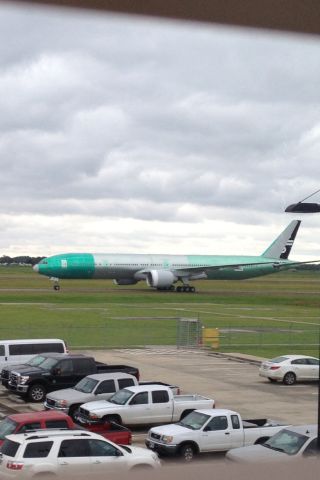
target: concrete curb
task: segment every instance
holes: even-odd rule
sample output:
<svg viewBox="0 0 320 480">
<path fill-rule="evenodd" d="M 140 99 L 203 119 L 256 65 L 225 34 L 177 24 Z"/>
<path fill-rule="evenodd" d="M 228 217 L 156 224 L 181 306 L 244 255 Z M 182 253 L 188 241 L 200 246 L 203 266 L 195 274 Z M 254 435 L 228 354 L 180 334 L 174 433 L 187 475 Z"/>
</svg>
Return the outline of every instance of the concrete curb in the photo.
<svg viewBox="0 0 320 480">
<path fill-rule="evenodd" d="M 261 362 L 265 361 L 267 359 L 260 357 L 258 357 L 246 354 L 234 353 L 212 352 L 208 352 L 208 355 L 218 357 L 224 358 L 235 361 L 240 362 L 247 363 L 255 365 L 260 366 Z"/>
</svg>

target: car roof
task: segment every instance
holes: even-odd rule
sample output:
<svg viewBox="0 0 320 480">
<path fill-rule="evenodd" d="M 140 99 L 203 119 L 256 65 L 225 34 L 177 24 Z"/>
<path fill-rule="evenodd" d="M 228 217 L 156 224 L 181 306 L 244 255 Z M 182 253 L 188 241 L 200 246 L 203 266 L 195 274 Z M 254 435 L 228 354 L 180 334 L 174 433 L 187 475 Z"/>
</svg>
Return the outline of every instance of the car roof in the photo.
<svg viewBox="0 0 320 480">
<path fill-rule="evenodd" d="M 81 354 L 60 353 L 57 352 L 50 352 L 46 353 L 43 353 L 37 354 L 42 356 L 44 356 L 43 357 L 64 359 L 65 358 L 89 358 L 91 359 L 93 357 L 88 357 L 87 355 Z"/>
<path fill-rule="evenodd" d="M 42 343 L 53 343 L 60 342 L 65 343 L 63 340 L 54 338 L 49 338 L 41 339 L 43 338 L 40 338 L 36 339 L 20 339 L 4 340 L 0 340 L 0 343 L 3 344 L 17 344 Z"/>
<path fill-rule="evenodd" d="M 68 415 L 62 412 L 51 410 L 45 410 L 41 411 L 33 412 L 20 413 L 9 415 L 6 417 L 17 422 L 18 423 L 22 422 L 35 421 L 41 420 L 43 418 L 47 420 L 60 419 L 70 418 L 68 416 Z"/>
<path fill-rule="evenodd" d="M 194 411 L 196 412 L 212 416 L 225 415 L 239 415 L 238 412 L 229 410 L 230 409 L 220 409 L 212 408 L 209 408 L 205 409 L 198 409 Z"/>
<path fill-rule="evenodd" d="M 155 384 L 148 384 L 146 385 L 138 385 L 125 387 L 126 390 L 129 390 L 135 393 L 138 392 L 152 391 L 157 390 L 157 391 L 162 390 L 167 391 L 171 389 L 167 386 Z"/>
<path fill-rule="evenodd" d="M 285 355 L 280 355 L 277 357 L 273 357 L 273 358 L 268 361 L 270 361 L 274 360 L 276 358 L 283 357 L 283 358 L 291 360 L 296 359 L 311 358 L 317 360 L 319 360 L 315 357 L 305 355 L 291 354 L 283 354 Z"/>
<path fill-rule="evenodd" d="M 100 373 L 89 375 L 86 377 L 84 378 L 91 378 L 96 380 L 109 379 L 120 379 L 125 378 L 136 379 L 136 377 L 130 374 L 123 372 L 111 372 L 107 373 Z"/>
<path fill-rule="evenodd" d="M 8 440 L 22 444 L 26 441 L 31 441 L 44 439 L 49 438 L 57 438 L 62 437 L 65 439 L 72 439 L 79 437 L 96 438 L 101 439 L 101 435 L 96 434 L 96 433 L 81 429 L 43 429 L 39 430 L 34 430 L 31 432 L 12 434 L 5 436 Z"/>
</svg>

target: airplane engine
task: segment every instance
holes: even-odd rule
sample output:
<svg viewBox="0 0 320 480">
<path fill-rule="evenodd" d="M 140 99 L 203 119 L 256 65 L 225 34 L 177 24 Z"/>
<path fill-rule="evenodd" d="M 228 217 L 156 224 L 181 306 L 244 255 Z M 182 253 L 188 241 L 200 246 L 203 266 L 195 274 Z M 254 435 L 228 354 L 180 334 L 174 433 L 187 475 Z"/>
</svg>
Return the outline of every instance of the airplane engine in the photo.
<svg viewBox="0 0 320 480">
<path fill-rule="evenodd" d="M 115 279 L 113 280 L 114 284 L 119 285 L 130 285 L 138 283 L 138 281 L 134 279 L 130 279 L 131 278 L 127 279 Z"/>
<path fill-rule="evenodd" d="M 148 273 L 146 281 L 148 286 L 161 289 L 164 288 L 170 288 L 172 285 L 177 279 L 174 274 L 170 271 L 166 270 L 152 270 Z"/>
</svg>

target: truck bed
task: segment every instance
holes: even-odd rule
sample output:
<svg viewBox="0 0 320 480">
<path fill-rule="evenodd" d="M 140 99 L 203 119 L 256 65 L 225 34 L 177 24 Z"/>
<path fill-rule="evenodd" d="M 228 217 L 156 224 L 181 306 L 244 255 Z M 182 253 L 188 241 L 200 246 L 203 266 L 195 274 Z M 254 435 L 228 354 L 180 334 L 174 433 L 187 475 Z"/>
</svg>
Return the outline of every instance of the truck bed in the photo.
<svg viewBox="0 0 320 480">
<path fill-rule="evenodd" d="M 85 429 L 98 434 L 102 436 L 115 443 L 122 445 L 131 445 L 132 441 L 132 434 L 131 430 L 122 425 L 120 425 L 114 422 L 107 422 L 95 423 L 85 422 L 77 420 L 76 423 Z"/>
<path fill-rule="evenodd" d="M 183 402 L 191 402 L 207 400 L 213 402 L 213 400 L 198 394 L 182 394 L 178 395 L 174 395 L 174 400 L 176 403 Z"/>
<path fill-rule="evenodd" d="M 286 426 L 286 424 L 278 422 L 278 421 L 270 419 L 248 419 L 244 420 L 243 421 L 243 427 L 244 429 L 251 428 L 262 427 L 281 426 Z"/>
</svg>

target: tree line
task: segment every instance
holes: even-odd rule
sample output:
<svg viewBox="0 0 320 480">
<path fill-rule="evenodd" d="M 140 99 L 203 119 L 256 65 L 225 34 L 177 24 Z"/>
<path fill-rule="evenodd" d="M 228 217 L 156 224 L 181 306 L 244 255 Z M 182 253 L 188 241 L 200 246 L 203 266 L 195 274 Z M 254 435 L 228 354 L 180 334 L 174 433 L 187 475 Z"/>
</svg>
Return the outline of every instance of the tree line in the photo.
<svg viewBox="0 0 320 480">
<path fill-rule="evenodd" d="M 1 265 L 21 264 L 34 265 L 40 262 L 44 257 L 32 257 L 27 255 L 12 257 L 5 255 L 4 255 L 0 257 L 0 265 L 3 264 Z"/>
</svg>

